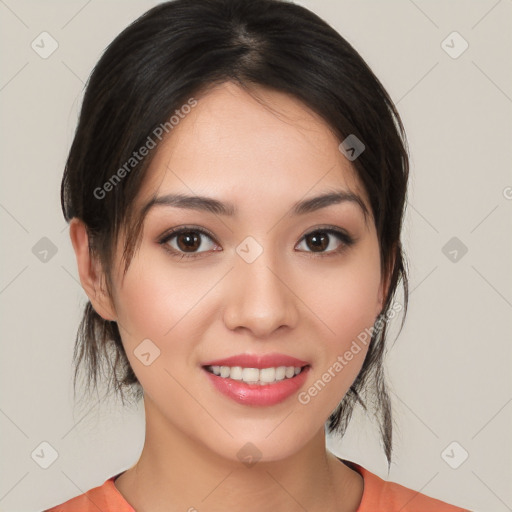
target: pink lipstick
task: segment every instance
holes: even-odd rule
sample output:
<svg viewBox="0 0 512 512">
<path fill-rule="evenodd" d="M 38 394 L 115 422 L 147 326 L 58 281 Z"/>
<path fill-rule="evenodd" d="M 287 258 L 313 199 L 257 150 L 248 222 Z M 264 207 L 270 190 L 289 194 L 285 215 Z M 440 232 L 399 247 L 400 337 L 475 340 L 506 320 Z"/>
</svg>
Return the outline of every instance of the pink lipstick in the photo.
<svg viewBox="0 0 512 512">
<path fill-rule="evenodd" d="M 303 385 L 311 367 L 308 362 L 283 354 L 274 353 L 270 354 L 241 354 L 221 359 L 208 361 L 201 366 L 209 380 L 217 390 L 226 396 L 241 404 L 256 406 L 265 406 L 274 405 L 285 400 L 299 390 Z"/>
</svg>

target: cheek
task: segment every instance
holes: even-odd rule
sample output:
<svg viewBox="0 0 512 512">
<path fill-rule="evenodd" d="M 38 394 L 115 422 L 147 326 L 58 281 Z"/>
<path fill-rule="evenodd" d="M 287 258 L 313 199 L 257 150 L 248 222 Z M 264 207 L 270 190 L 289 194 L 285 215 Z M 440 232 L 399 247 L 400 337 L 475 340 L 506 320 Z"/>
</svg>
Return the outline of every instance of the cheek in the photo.
<svg viewBox="0 0 512 512">
<path fill-rule="evenodd" d="M 380 277 L 380 260 L 376 251 L 369 249 L 360 253 L 335 272 L 330 272 L 327 280 L 324 276 L 308 286 L 310 299 L 314 311 L 318 317 L 317 327 L 322 333 L 318 347 L 319 360 L 315 373 L 315 382 L 302 397 L 301 403 L 310 403 L 325 387 L 330 390 L 322 394 L 319 400 L 315 399 L 313 407 L 334 410 L 357 376 L 363 364 L 373 332 L 373 326 L 380 309 L 379 297 Z M 325 283 L 322 288 L 318 283 Z"/>
<path fill-rule="evenodd" d="M 194 315 L 196 310 L 200 310 L 199 301 L 208 288 L 203 280 L 194 279 L 189 272 L 182 272 L 170 271 L 169 266 L 162 265 L 162 258 L 144 258 L 144 263 L 137 261 L 127 274 L 120 293 L 122 297 L 117 308 L 118 315 L 130 339 L 134 342 L 140 337 L 158 340 L 173 336 L 179 331 L 182 324 L 190 324 L 190 315 Z"/>
<path fill-rule="evenodd" d="M 144 263 L 134 261 L 127 274 L 119 294 L 121 295 L 117 310 L 122 339 L 129 362 L 147 395 L 154 398 L 161 404 L 170 399 L 176 405 L 189 403 L 189 398 L 177 382 L 182 382 L 187 374 L 185 369 L 191 367 L 195 344 L 200 342 L 204 319 L 204 312 L 201 308 L 200 300 L 212 285 L 202 280 L 195 280 L 186 272 L 172 272 L 158 259 L 144 258 Z M 144 354 L 150 354 L 144 360 Z"/>
<path fill-rule="evenodd" d="M 329 272 L 317 279 L 313 278 L 308 286 L 308 293 L 315 312 L 328 329 L 324 332 L 330 333 L 325 339 L 330 340 L 341 350 L 348 342 L 348 344 L 367 328 L 373 325 L 381 307 L 379 301 L 380 275 L 380 263 L 376 250 L 370 249 L 360 252 L 335 271 Z"/>
<path fill-rule="evenodd" d="M 122 286 L 118 292 L 119 299 L 116 307 L 123 344 L 131 366 L 147 395 L 155 395 L 164 390 L 167 397 L 172 396 L 179 402 L 187 403 L 189 399 L 172 375 L 181 382 L 190 377 L 189 370 L 197 367 L 197 348 L 204 339 L 212 320 L 211 316 L 219 309 L 212 306 L 210 292 L 218 280 L 218 272 L 195 272 L 189 267 L 185 269 L 173 268 L 165 256 L 153 255 L 148 250 L 143 256 L 133 260 Z M 144 360 L 140 354 L 151 354 Z"/>
</svg>

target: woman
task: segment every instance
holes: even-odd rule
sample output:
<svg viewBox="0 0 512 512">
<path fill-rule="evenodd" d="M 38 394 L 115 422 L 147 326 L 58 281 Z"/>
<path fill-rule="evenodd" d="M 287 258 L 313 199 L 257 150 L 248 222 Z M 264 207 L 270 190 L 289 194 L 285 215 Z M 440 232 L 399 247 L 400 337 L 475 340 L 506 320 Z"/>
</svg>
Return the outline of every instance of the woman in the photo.
<svg viewBox="0 0 512 512">
<path fill-rule="evenodd" d="M 279 0 L 174 0 L 151 9 L 119 35 L 103 54 L 88 83 L 80 118 L 62 181 L 62 205 L 76 257 L 82 285 L 89 298 L 75 346 L 77 369 L 85 365 L 92 386 L 107 367 L 111 385 L 123 400 L 127 390 L 144 399 L 147 438 L 137 464 L 51 511 L 277 510 L 282 511 L 455 511 L 459 508 L 379 478 L 356 463 L 339 459 L 325 448 L 325 431 L 344 433 L 355 405 L 375 405 L 385 454 L 390 465 L 392 450 L 392 419 L 382 366 L 388 320 L 407 305 L 407 276 L 400 238 L 408 178 L 408 159 L 402 123 L 388 94 L 356 51 L 332 28 L 305 8 Z M 393 299 L 400 281 L 404 287 L 404 306 Z"/>
</svg>

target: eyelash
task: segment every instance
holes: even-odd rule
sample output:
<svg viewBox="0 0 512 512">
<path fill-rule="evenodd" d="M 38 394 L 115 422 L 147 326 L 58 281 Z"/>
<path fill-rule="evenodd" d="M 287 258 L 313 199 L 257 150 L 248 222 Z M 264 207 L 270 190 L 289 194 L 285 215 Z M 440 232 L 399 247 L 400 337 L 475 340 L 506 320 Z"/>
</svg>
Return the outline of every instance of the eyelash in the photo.
<svg viewBox="0 0 512 512">
<path fill-rule="evenodd" d="M 164 234 L 157 242 L 163 246 L 164 250 L 174 257 L 181 259 L 194 259 L 210 251 L 206 251 L 191 253 L 180 252 L 175 249 L 170 247 L 168 243 L 171 239 L 181 234 L 190 232 L 199 233 L 208 237 L 214 242 L 217 243 L 213 235 L 203 228 L 199 228 L 194 226 L 184 226 L 174 229 Z M 334 235 L 342 244 L 339 248 L 326 252 L 303 251 L 311 257 L 329 257 L 338 255 L 342 253 L 357 241 L 344 231 L 331 226 L 317 228 L 303 235 L 301 241 L 311 234 L 318 233 L 324 233 Z"/>
</svg>

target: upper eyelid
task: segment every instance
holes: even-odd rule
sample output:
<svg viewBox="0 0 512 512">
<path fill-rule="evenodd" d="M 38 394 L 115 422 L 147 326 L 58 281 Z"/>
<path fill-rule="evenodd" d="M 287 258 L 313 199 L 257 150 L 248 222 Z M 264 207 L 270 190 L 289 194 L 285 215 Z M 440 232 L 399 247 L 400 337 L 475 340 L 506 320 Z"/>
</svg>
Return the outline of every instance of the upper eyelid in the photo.
<svg viewBox="0 0 512 512">
<path fill-rule="evenodd" d="M 168 240 L 173 237 L 183 232 L 192 231 L 196 231 L 209 237 L 214 241 L 218 243 L 215 236 L 207 230 L 205 228 L 201 228 L 192 226 L 182 226 L 177 228 L 167 231 L 162 235 L 159 238 L 160 241 L 164 240 Z"/>
<path fill-rule="evenodd" d="M 196 231 L 209 237 L 213 241 L 218 244 L 216 237 L 205 228 L 192 226 L 183 226 L 174 228 L 162 235 L 159 239 L 160 243 L 165 243 L 174 237 L 184 232 L 191 231 Z M 320 226 L 319 227 L 311 228 L 301 235 L 299 240 L 302 240 L 305 236 L 318 231 L 322 231 L 328 232 L 332 235 L 346 235 L 353 242 L 357 241 L 357 238 L 351 234 L 345 229 L 340 227 L 328 225 Z"/>
</svg>

